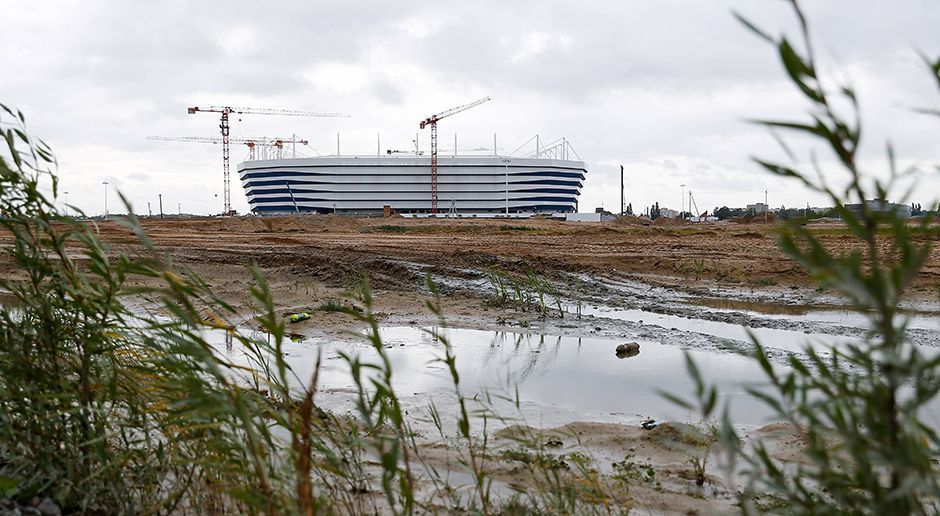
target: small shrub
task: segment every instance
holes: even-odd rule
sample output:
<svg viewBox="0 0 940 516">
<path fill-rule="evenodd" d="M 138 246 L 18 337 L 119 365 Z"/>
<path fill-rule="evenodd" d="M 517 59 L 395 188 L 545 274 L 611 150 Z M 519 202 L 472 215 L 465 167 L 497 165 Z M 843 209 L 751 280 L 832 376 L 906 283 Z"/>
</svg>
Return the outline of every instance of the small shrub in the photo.
<svg viewBox="0 0 940 516">
<path fill-rule="evenodd" d="M 764 278 L 758 278 L 752 281 L 751 283 L 758 286 L 774 286 L 778 285 L 778 281 L 772 278 L 762 277 Z"/>
<path fill-rule="evenodd" d="M 614 478 L 622 481 L 628 483 L 639 481 L 646 482 L 652 482 L 655 478 L 656 473 L 654 467 L 648 463 L 636 461 L 635 455 L 631 454 L 626 456 L 623 460 L 612 464 L 614 472 Z"/>
<path fill-rule="evenodd" d="M 381 225 L 376 228 L 380 232 L 403 233 L 408 232 L 409 228 L 405 226 L 399 225 Z"/>
</svg>

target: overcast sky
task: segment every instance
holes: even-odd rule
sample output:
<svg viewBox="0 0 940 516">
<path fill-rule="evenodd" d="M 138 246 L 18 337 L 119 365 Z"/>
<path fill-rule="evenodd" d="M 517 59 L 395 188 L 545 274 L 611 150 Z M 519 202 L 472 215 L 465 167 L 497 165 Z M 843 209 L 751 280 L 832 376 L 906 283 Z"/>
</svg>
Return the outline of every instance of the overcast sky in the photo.
<svg viewBox="0 0 940 516">
<path fill-rule="evenodd" d="M 494 101 L 439 123 L 442 147 L 451 149 L 455 131 L 459 148 L 491 147 L 496 132 L 500 152 L 508 153 L 537 132 L 545 141 L 566 136 L 586 162 L 589 171 L 580 204 L 583 212 L 601 205 L 615 212 L 619 204 L 619 164 L 626 166 L 626 199 L 638 210 L 654 202 L 677 209 L 682 185 L 689 185 L 701 210 L 723 205 L 740 206 L 762 200 L 767 188 L 772 207 L 826 204 L 792 183 L 770 177 L 750 162 L 750 156 L 780 157 L 774 138 L 746 119 L 801 115 L 805 106 L 785 80 L 772 48 L 741 26 L 731 14 L 738 11 L 772 34 L 795 34 L 792 14 L 782 0 L 756 0 L 468 2 L 244 2 L 146 1 L 1 1 L 3 22 L 0 37 L 0 101 L 24 110 L 32 133 L 45 139 L 57 152 L 63 191 L 70 191 L 69 202 L 92 214 L 103 212 L 103 180 L 121 189 L 139 214 L 162 193 L 166 211 L 221 212 L 221 150 L 219 146 L 147 141 L 146 135 L 219 135 L 216 115 L 185 113 L 188 105 L 233 105 L 350 113 L 349 119 L 246 116 L 233 122 L 233 136 L 303 136 L 319 153 L 334 153 L 339 132 L 343 154 L 375 154 L 377 133 L 381 133 L 382 149 L 411 149 L 420 118 L 489 95 Z M 940 4 L 936 0 L 852 1 L 820 0 L 806 3 L 818 49 L 829 73 L 856 86 L 863 106 L 866 167 L 874 174 L 884 170 L 885 140 L 890 139 L 902 164 L 922 166 L 913 200 L 925 204 L 940 197 L 940 176 L 932 166 L 940 161 L 940 120 L 911 113 L 911 107 L 940 107 L 940 94 L 916 52 L 940 56 Z M 243 213 L 248 207 L 233 167 L 233 206 Z M 241 162 L 248 150 L 236 145 L 232 158 Z M 418 139 L 427 147 L 427 130 Z"/>
</svg>

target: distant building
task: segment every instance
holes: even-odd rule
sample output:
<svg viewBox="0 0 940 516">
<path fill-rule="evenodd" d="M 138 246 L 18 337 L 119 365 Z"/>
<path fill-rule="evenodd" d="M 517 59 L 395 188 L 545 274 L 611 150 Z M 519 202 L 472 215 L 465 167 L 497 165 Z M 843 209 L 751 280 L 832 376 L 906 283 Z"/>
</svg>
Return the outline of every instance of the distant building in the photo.
<svg viewBox="0 0 940 516">
<path fill-rule="evenodd" d="M 605 211 L 598 211 L 600 212 L 588 213 L 565 213 L 564 217 L 566 221 L 581 222 L 602 222 L 616 219 L 613 215 Z"/>
<path fill-rule="evenodd" d="M 909 219 L 912 213 L 912 209 L 910 205 L 886 202 L 878 199 L 873 199 L 864 203 L 872 211 L 883 213 L 894 213 L 899 217 L 903 219 Z M 855 204 L 846 204 L 845 208 L 857 215 L 861 213 L 862 205 L 860 202 Z"/>
<path fill-rule="evenodd" d="M 661 208 L 660 211 L 662 217 L 669 218 L 676 218 L 679 216 L 679 212 L 676 210 L 665 208 Z"/>
<path fill-rule="evenodd" d="M 749 212 L 755 214 L 760 214 L 768 211 L 768 206 L 763 203 L 757 203 L 755 204 L 748 204 L 746 210 Z"/>
</svg>

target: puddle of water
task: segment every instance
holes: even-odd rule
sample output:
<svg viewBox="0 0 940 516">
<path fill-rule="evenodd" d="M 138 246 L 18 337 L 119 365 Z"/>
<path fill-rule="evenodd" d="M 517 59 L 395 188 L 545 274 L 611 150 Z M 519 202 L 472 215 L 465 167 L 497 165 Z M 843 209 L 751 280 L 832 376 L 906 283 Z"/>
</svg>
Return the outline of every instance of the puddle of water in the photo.
<svg viewBox="0 0 940 516">
<path fill-rule="evenodd" d="M 500 416 L 515 418 L 521 415 L 530 425 L 555 426 L 577 421 L 635 423 L 642 417 L 649 416 L 659 420 L 690 420 L 688 412 L 666 401 L 660 394 L 662 390 L 690 399 L 694 386 L 686 373 L 683 348 L 640 340 L 640 355 L 618 360 L 614 350 L 619 342 L 608 339 L 509 333 L 449 328 L 443 331 L 453 346 L 462 390 L 467 397 L 482 396 L 485 391 L 513 398 L 518 387 L 519 410 L 509 401 L 494 398 L 493 407 Z M 391 327 L 380 330 L 393 368 L 393 385 L 410 407 L 425 407 L 432 399 L 443 413 L 453 407 L 453 386 L 444 364 L 435 361 L 443 355 L 444 347 L 419 327 Z M 324 407 L 334 410 L 352 410 L 352 384 L 348 364 L 339 357 L 340 352 L 358 354 L 363 361 L 376 363 L 378 354 L 370 347 L 362 344 L 306 341 L 298 343 L 285 343 L 285 352 L 300 378 L 309 378 L 318 350 L 323 353 L 318 398 Z M 764 375 L 754 361 L 735 355 L 689 350 L 707 381 L 718 386 L 723 398 L 732 400 L 732 419 L 741 424 L 761 424 L 770 421 L 771 412 L 747 395 L 745 387 L 764 385 Z M 239 353 L 237 349 L 229 352 L 234 359 Z"/>
<path fill-rule="evenodd" d="M 440 330 L 454 347 L 463 396 L 483 400 L 487 391 L 492 394 L 490 407 L 500 416 L 540 427 L 554 427 L 577 421 L 635 424 L 643 417 L 674 421 L 695 421 L 698 418 L 661 397 L 661 390 L 691 400 L 694 386 L 687 373 L 684 355 L 686 351 L 696 362 L 706 383 L 717 386 L 722 402 L 730 401 L 732 421 L 742 425 L 760 425 L 775 421 L 772 411 L 745 391 L 766 385 L 765 375 L 754 360 L 747 357 L 640 340 L 640 354 L 619 360 L 615 355 L 616 346 L 623 342 L 603 338 L 543 335 L 449 328 Z M 456 415 L 452 381 L 444 364 L 437 361 L 444 354 L 444 347 L 421 327 L 387 327 L 380 330 L 393 371 L 393 385 L 412 418 L 424 416 L 429 403 L 433 402 L 446 420 Z M 322 354 L 317 401 L 323 408 L 341 413 L 354 410 L 354 388 L 349 367 L 339 353 L 358 355 L 365 363 L 378 363 L 378 354 L 369 344 L 313 340 L 284 343 L 284 353 L 300 379 L 310 379 L 318 352 Z M 244 360 L 238 347 L 225 351 L 223 332 L 206 336 L 235 362 Z M 940 397 L 932 403 L 923 416 L 926 423 L 940 426 Z M 519 405 L 498 395 L 518 399 Z M 434 433 L 427 422 L 424 430 Z"/>
<path fill-rule="evenodd" d="M 806 321 L 829 323 L 858 328 L 865 328 L 869 326 L 869 321 L 865 314 L 848 310 L 836 305 L 789 305 L 750 300 L 736 300 L 721 298 L 705 298 L 697 300 L 689 301 L 687 304 L 703 306 L 722 312 L 734 312 L 743 313 L 754 316 L 762 316 L 768 319 L 787 320 L 797 319 Z M 902 310 L 898 317 L 908 317 L 908 328 L 927 329 L 937 330 L 940 326 L 940 314 L 927 310 Z"/>
<path fill-rule="evenodd" d="M 773 303 L 754 300 L 739 300 L 723 298 L 699 298 L 690 300 L 687 303 L 693 306 L 703 306 L 711 308 L 719 309 L 723 311 L 743 311 L 751 313 L 758 313 L 768 315 L 786 315 L 793 316 L 804 315 L 814 308 L 807 305 L 796 305 Z"/>
</svg>

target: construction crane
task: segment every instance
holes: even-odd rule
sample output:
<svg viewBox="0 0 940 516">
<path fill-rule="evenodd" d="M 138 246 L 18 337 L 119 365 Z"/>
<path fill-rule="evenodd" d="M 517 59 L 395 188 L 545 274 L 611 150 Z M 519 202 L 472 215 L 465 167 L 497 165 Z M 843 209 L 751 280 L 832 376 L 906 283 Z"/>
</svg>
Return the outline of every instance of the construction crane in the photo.
<svg viewBox="0 0 940 516">
<path fill-rule="evenodd" d="M 295 136 L 291 138 L 270 138 L 266 137 L 250 138 L 229 138 L 229 144 L 245 144 L 249 149 L 249 160 L 254 160 L 257 158 L 256 147 L 264 149 L 273 148 L 275 153 L 272 159 L 281 159 L 283 156 L 284 143 L 307 145 L 309 141 L 298 138 Z M 147 140 L 166 141 L 173 141 L 195 143 L 222 144 L 224 139 L 215 137 L 187 136 L 178 137 L 170 136 L 148 136 Z M 268 159 L 266 152 L 260 159 Z"/>
<path fill-rule="evenodd" d="M 224 215 L 232 215 L 230 194 L 229 147 L 230 142 L 229 131 L 229 114 L 236 114 L 274 115 L 289 116 L 320 117 L 348 117 L 349 115 L 338 113 L 324 113 L 293 110 L 262 108 L 255 108 L 220 106 L 200 107 L 187 107 L 188 114 L 194 114 L 200 112 L 220 113 L 221 117 L 220 126 L 222 137 L 224 192 Z"/>
<path fill-rule="evenodd" d="M 437 142 L 437 122 L 442 119 L 467 110 L 482 104 L 491 100 L 491 97 L 485 97 L 470 103 L 453 108 L 429 117 L 419 123 L 420 130 L 430 125 L 431 137 L 430 135 L 431 147 L 431 213 L 434 214 L 438 213 L 437 206 L 438 195 L 437 166 L 438 157 Z"/>
</svg>

